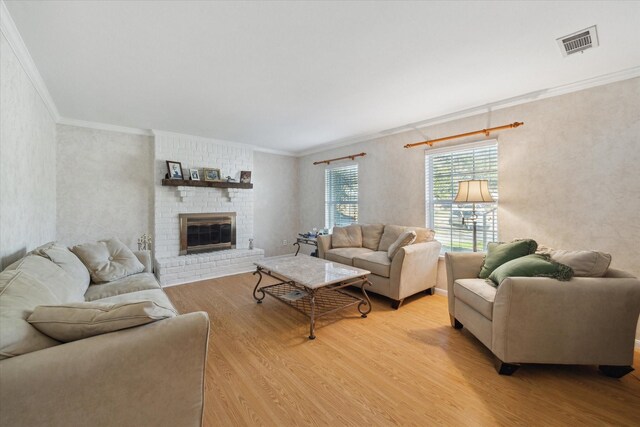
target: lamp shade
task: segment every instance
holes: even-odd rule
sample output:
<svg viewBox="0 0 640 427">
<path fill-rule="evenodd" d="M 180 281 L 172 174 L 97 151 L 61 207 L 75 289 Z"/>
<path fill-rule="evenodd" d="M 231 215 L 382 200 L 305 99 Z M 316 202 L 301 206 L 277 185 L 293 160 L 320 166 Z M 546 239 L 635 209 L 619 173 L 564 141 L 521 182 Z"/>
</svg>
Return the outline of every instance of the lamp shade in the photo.
<svg viewBox="0 0 640 427">
<path fill-rule="evenodd" d="M 489 203 L 495 201 L 489 191 L 488 180 L 467 180 L 465 181 L 460 181 L 457 195 L 454 202 L 459 203 Z"/>
</svg>

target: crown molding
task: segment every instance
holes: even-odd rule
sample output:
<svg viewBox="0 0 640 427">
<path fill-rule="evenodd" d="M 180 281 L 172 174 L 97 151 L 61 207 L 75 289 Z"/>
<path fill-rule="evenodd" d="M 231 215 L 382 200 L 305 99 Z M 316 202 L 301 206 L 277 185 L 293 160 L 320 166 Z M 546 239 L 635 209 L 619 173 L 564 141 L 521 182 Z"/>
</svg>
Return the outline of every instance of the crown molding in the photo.
<svg viewBox="0 0 640 427">
<path fill-rule="evenodd" d="M 136 135 L 153 136 L 152 130 L 114 125 L 103 123 L 87 121 L 63 117 L 60 117 L 57 123 L 63 125 L 67 125 L 86 128 L 100 130 L 116 132 Z"/>
<path fill-rule="evenodd" d="M 375 133 L 363 134 L 331 141 L 312 149 L 296 152 L 296 157 L 302 157 L 383 137 L 447 122 L 514 106 L 566 94 L 633 78 L 640 77 L 640 66 L 606 74 L 568 84 L 540 90 L 482 105 L 449 113 L 420 121 L 407 124 L 397 127 L 379 131 Z"/>
<path fill-rule="evenodd" d="M 0 30 L 8 42 L 25 72 L 39 95 L 52 118 L 55 122 L 59 122 L 60 116 L 58 110 L 23 40 L 8 10 L 4 1 L 0 0 Z"/>
</svg>

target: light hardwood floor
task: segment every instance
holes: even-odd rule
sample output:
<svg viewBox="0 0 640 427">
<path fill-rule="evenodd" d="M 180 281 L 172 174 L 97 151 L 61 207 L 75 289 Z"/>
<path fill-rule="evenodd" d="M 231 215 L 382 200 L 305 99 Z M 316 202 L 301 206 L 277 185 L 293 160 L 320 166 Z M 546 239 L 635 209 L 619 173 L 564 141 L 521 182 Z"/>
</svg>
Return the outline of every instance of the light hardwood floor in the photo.
<svg viewBox="0 0 640 427">
<path fill-rule="evenodd" d="M 446 297 L 420 295 L 409 298 L 399 311 L 391 310 L 389 300 L 372 296 L 373 310 L 367 319 L 361 319 L 355 308 L 319 320 L 314 341 L 308 340 L 308 318 L 268 296 L 260 306 L 251 297 L 256 278 L 251 273 L 167 288 L 168 295 L 182 313 L 202 310 L 209 313 L 211 324 L 207 370 L 205 426 L 278 426 L 301 425 L 333 426 L 402 425 L 412 426 L 441 425 L 453 426 L 538 425 L 640 425 L 640 352 L 635 353 L 635 371 L 620 380 L 612 379 L 599 374 L 595 366 L 525 365 L 510 377 L 498 376 L 493 367 L 491 353 L 468 332 L 449 327 Z"/>
</svg>

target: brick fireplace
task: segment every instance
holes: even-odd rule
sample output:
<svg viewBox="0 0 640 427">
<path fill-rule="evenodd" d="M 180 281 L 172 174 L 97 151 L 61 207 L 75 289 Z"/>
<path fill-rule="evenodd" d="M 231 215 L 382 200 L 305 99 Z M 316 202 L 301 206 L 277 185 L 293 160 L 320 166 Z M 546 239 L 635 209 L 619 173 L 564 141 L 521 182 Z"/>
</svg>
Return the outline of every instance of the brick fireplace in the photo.
<svg viewBox="0 0 640 427">
<path fill-rule="evenodd" d="M 190 168 L 220 168 L 222 177 L 238 175 L 240 170 L 253 170 L 253 150 L 244 146 L 206 138 L 165 132 L 154 131 L 154 171 L 155 181 L 154 204 L 154 252 L 156 275 L 163 286 L 189 282 L 255 270 L 253 262 L 265 256 L 262 249 L 248 250 L 249 239 L 253 238 L 254 202 L 252 189 L 180 186 L 174 187 L 162 186 L 161 182 L 166 172 L 166 160 L 173 160 L 181 162 L 186 177 Z M 181 234 L 183 224 L 187 224 L 187 232 Z M 189 238 L 189 223 L 193 226 Z"/>
</svg>

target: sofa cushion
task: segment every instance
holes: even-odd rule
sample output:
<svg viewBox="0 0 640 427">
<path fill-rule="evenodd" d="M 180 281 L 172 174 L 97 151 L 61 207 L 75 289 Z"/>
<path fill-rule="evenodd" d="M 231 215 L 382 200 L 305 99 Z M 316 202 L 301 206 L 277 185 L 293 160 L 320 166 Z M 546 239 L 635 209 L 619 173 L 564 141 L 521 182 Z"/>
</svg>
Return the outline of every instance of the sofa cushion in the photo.
<svg viewBox="0 0 640 427">
<path fill-rule="evenodd" d="M 57 345 L 59 342 L 43 334 L 29 324 L 26 320 L 36 306 L 44 304 L 57 304 L 61 303 L 48 287 L 30 273 L 20 270 L 4 270 L 0 275 L 0 359 L 16 356 Z"/>
<path fill-rule="evenodd" d="M 373 252 L 372 250 L 365 248 L 338 248 L 328 250 L 325 254 L 325 258 L 330 261 L 332 261 L 347 265 L 353 265 L 352 259 L 356 256 L 364 254 Z"/>
<path fill-rule="evenodd" d="M 491 285 L 484 279 L 475 278 L 473 279 L 459 279 L 454 282 L 454 296 L 464 302 L 486 318 L 492 321 L 493 306 L 497 290 L 497 287 Z"/>
<path fill-rule="evenodd" d="M 517 240 L 507 243 L 500 243 L 492 242 L 488 244 L 488 252 L 484 260 L 479 276 L 481 278 L 488 278 L 493 271 L 501 265 L 509 261 L 526 255 L 533 254 L 537 248 L 537 244 L 534 240 L 528 239 L 521 240 Z"/>
<path fill-rule="evenodd" d="M 153 289 L 160 289 L 160 286 L 152 273 L 140 273 L 125 277 L 112 282 L 101 284 L 94 284 L 90 286 L 84 296 L 84 301 L 92 301 L 128 293 Z"/>
<path fill-rule="evenodd" d="M 508 277 L 550 277 L 562 281 L 569 281 L 573 276 L 573 272 L 571 268 L 563 264 L 550 260 L 549 255 L 543 254 L 531 254 L 510 261 L 500 266 L 493 271 L 489 277 L 489 279 L 498 285 Z"/>
<path fill-rule="evenodd" d="M 118 303 L 138 301 L 152 301 L 163 307 L 170 307 L 177 311 L 165 293 L 162 289 L 149 289 L 151 290 L 146 290 L 122 294 L 97 300 L 94 302 L 114 303 Z"/>
<path fill-rule="evenodd" d="M 362 246 L 377 252 L 382 235 L 384 231 L 384 224 L 361 224 L 362 234 Z"/>
<path fill-rule="evenodd" d="M 547 248 L 543 249 L 539 248 L 537 253 L 544 253 L 549 254 L 552 260 L 571 267 L 574 272 L 574 276 L 579 277 L 604 277 L 608 269 L 611 262 L 611 255 L 606 253 L 595 251 L 586 250 L 580 251 L 556 250 Z"/>
<path fill-rule="evenodd" d="M 87 243 L 73 247 L 72 250 L 82 261 L 89 271 L 92 279 L 94 283 L 101 283 L 113 281 L 126 276 L 142 272 L 144 267 L 130 249 L 116 238 L 100 241 L 93 243 Z"/>
<path fill-rule="evenodd" d="M 81 260 L 66 247 L 56 242 L 51 242 L 40 247 L 33 251 L 34 254 L 47 258 L 64 270 L 73 278 L 80 294 L 84 294 L 86 291 L 90 283 L 90 277 L 89 272 Z"/>
<path fill-rule="evenodd" d="M 416 239 L 416 233 L 413 231 L 404 231 L 398 238 L 395 242 L 390 245 L 387 253 L 389 259 L 393 259 L 397 253 L 402 247 L 407 246 L 413 243 Z"/>
<path fill-rule="evenodd" d="M 391 262 L 386 251 L 377 251 L 375 252 L 370 252 L 358 255 L 353 258 L 353 266 L 367 270 L 376 275 L 384 277 L 390 277 L 390 270 Z"/>
<path fill-rule="evenodd" d="M 411 244 L 423 243 L 433 241 L 435 237 L 435 231 L 431 229 L 427 228 L 417 227 L 406 227 L 405 231 L 414 231 L 416 234 L 416 240 Z"/>
<path fill-rule="evenodd" d="M 43 305 L 36 307 L 32 314 L 26 320 L 39 331 L 56 340 L 63 342 L 69 342 L 137 326 L 176 316 L 176 312 L 171 305 L 164 306 L 152 301 L 141 301 L 137 302 L 110 303 L 98 302 L 87 302 L 57 305 Z"/>
<path fill-rule="evenodd" d="M 27 272 L 51 291 L 60 302 L 77 302 L 84 301 L 83 291 L 75 280 L 60 267 L 48 259 L 37 255 L 28 255 L 5 268 L 10 271 L 14 270 Z"/>
<path fill-rule="evenodd" d="M 390 245 L 394 243 L 402 233 L 407 228 L 403 226 L 393 225 L 386 225 L 378 247 L 378 251 L 388 251 Z"/>
<path fill-rule="evenodd" d="M 344 227 L 334 227 L 332 235 L 332 248 L 355 248 L 362 247 L 362 231 L 360 225 L 351 225 Z"/>
</svg>

